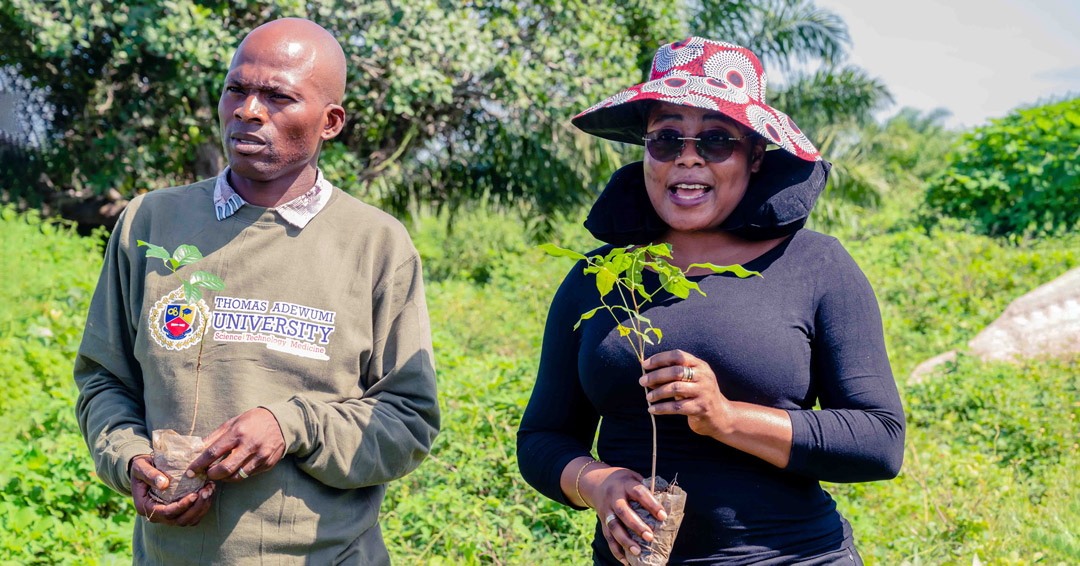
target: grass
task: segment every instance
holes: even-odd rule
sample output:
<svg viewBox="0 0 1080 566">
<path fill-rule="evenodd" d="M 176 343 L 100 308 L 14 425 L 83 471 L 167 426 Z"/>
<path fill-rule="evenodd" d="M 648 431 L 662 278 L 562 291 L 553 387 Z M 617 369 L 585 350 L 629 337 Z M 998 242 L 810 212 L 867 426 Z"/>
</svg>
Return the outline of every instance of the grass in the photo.
<svg viewBox="0 0 1080 566">
<path fill-rule="evenodd" d="M 859 547 L 869 565 L 971 564 L 976 554 L 984 564 L 1071 564 L 1080 562 L 1080 456 L 1077 452 L 1080 387 L 1080 360 L 1037 360 L 1016 364 L 985 364 L 964 355 L 924 385 L 905 386 L 906 375 L 921 359 L 963 345 L 1017 296 L 1079 264 L 1077 237 L 1009 242 L 972 234 L 959 225 L 943 223 L 929 233 L 907 221 L 907 214 L 884 207 L 881 217 L 867 217 L 859 231 L 836 232 L 875 286 L 881 304 L 891 356 L 910 422 L 904 469 L 894 481 L 826 486 L 854 526 Z M 382 515 L 383 529 L 396 564 L 565 564 L 586 561 L 594 517 L 549 502 L 526 485 L 517 473 L 513 436 L 533 383 L 547 306 L 567 268 L 563 261 L 547 261 L 525 241 L 520 225 L 478 210 L 457 220 L 454 233 L 446 234 L 444 218 L 425 218 L 413 234 L 424 260 L 445 425 L 429 459 L 415 473 L 391 485 Z M 6 275 L 0 283 L 0 363 L 5 370 L 0 395 L 0 456 L 7 464 L 0 471 L 0 564 L 84 564 L 130 562 L 131 505 L 99 484 L 74 420 L 71 365 L 100 263 L 100 240 L 78 237 L 70 229 L 2 209 L 0 259 Z M 566 224 L 557 236 L 562 244 L 579 249 L 589 247 L 583 229 Z M 455 268 L 457 257 L 467 258 L 468 270 Z"/>
</svg>

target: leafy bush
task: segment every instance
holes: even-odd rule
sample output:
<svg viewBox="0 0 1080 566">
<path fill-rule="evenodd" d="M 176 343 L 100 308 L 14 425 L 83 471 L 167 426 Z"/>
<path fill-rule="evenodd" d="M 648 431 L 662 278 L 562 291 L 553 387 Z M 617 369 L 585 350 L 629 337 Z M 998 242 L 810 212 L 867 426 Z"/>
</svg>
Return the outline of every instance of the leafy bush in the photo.
<svg viewBox="0 0 1080 566">
<path fill-rule="evenodd" d="M 0 470 L 0 564 L 89 564 L 130 561 L 131 504 L 98 481 L 75 419 L 72 364 L 80 339 L 87 309 L 100 266 L 102 251 L 100 236 L 79 238 L 72 227 L 42 220 L 36 213 L 16 214 L 10 206 L 0 208 L 0 230 L 4 235 L 0 249 L 0 264 L 5 268 L 0 284 L 0 365 L 4 370 L 0 399 Z"/>
<path fill-rule="evenodd" d="M 948 157 L 949 167 L 931 182 L 925 200 L 929 207 L 948 215 L 969 220 L 981 231 L 993 235 L 1030 232 L 1041 235 L 1080 226 L 1080 97 L 1068 101 L 1016 111 L 964 135 Z"/>
<path fill-rule="evenodd" d="M 929 232 L 910 225 L 909 214 L 886 202 L 887 211 L 867 216 L 864 230 L 846 230 L 838 235 L 872 281 L 881 303 L 889 350 L 908 411 L 909 425 L 904 468 L 894 481 L 826 486 L 853 525 L 859 549 L 870 565 L 970 565 L 976 553 L 985 564 L 1072 564 L 1080 562 L 1080 455 L 1076 446 L 1080 413 L 1080 359 L 1035 361 L 1018 364 L 983 364 L 963 355 L 940 376 L 918 386 L 904 387 L 904 377 L 921 359 L 961 345 L 1002 311 L 1010 300 L 1080 263 L 1080 235 L 1012 243 L 968 232 L 958 221 L 945 221 Z M 460 216 L 448 233 L 445 218 L 423 218 L 414 229 L 414 239 L 424 258 L 444 424 L 430 457 L 416 472 L 390 485 L 382 513 L 383 531 L 395 563 L 440 565 L 563 564 L 587 562 L 595 515 L 556 505 L 529 487 L 516 471 L 515 432 L 533 383 L 547 307 L 567 267 L 563 261 L 547 260 L 527 242 L 527 226 L 480 209 Z M 100 238 L 79 238 L 68 228 L 5 209 L 0 212 L 0 263 L 5 269 L 0 292 L 0 400 L 0 564 L 130 563 L 131 504 L 99 483 L 74 419 L 71 366 L 102 255 Z M 590 238 L 579 225 L 561 225 L 560 245 L 586 249 Z M 470 265 L 462 270 L 455 257 Z"/>
<path fill-rule="evenodd" d="M 920 361 L 948 350 L 962 347 L 983 328 L 997 318 L 1014 299 L 1080 264 L 1080 234 L 1050 240 L 1028 240 L 1011 243 L 996 238 L 965 232 L 956 221 L 948 221 L 933 229 L 909 228 L 894 232 L 889 231 L 858 241 L 842 239 L 873 285 L 881 307 L 887 345 L 895 376 L 902 381 Z M 867 223 L 872 225 L 878 219 L 871 216 Z"/>
</svg>

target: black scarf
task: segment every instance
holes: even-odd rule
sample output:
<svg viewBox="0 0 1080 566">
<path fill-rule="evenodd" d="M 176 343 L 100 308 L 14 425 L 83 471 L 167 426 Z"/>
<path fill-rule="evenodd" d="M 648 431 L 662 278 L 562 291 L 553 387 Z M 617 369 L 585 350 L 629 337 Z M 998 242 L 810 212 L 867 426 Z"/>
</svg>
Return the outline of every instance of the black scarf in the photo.
<svg viewBox="0 0 1080 566">
<path fill-rule="evenodd" d="M 824 161 L 805 161 L 783 150 L 766 151 L 759 172 L 752 175 L 746 195 L 719 228 L 751 240 L 773 239 L 794 233 L 803 226 L 818 197 L 825 188 L 831 163 Z M 613 174 L 602 193 L 592 207 L 584 225 L 597 239 L 618 246 L 651 243 L 669 228 L 653 209 L 645 187 L 643 162 L 639 161 L 624 166 Z"/>
</svg>

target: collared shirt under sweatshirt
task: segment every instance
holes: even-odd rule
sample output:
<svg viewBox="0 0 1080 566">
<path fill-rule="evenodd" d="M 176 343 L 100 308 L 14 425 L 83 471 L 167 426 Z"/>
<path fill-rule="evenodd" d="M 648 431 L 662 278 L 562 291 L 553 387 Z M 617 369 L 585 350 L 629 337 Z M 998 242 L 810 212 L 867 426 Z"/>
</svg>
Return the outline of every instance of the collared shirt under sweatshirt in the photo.
<svg viewBox="0 0 1080 566">
<path fill-rule="evenodd" d="M 410 473 L 427 454 L 439 425 L 432 349 L 419 258 L 404 228 L 394 218 L 326 184 L 329 195 L 314 191 L 321 203 L 289 219 L 278 211 L 245 203 L 220 216 L 215 205 L 215 179 L 188 186 L 158 190 L 135 198 L 122 215 L 110 239 L 75 368 L 78 419 L 101 478 L 111 489 L 130 494 L 128 463 L 134 455 L 150 453 L 150 433 L 157 428 L 188 432 L 195 400 L 195 370 L 201 333 L 205 329 L 196 435 L 206 435 L 228 419 L 259 406 L 269 409 L 279 421 L 286 444 L 286 456 L 271 470 L 237 483 L 218 485 L 210 510 L 196 527 L 172 527 L 137 519 L 133 543 L 135 564 L 386 564 L 390 562 L 377 522 L 386 482 Z M 181 278 L 205 270 L 224 279 L 225 291 L 206 291 L 197 305 L 186 305 L 179 280 L 158 259 L 146 258 L 139 239 L 173 250 L 182 243 L 198 246 L 205 258 L 177 269 Z"/>
</svg>

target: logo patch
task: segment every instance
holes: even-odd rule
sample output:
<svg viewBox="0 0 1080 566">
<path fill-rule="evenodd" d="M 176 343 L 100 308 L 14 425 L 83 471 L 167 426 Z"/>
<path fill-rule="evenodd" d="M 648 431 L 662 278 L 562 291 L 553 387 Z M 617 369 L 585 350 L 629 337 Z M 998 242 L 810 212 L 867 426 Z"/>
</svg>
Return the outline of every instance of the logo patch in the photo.
<svg viewBox="0 0 1080 566">
<path fill-rule="evenodd" d="M 194 305 L 186 304 L 183 289 L 180 287 L 157 301 L 148 316 L 148 324 L 151 336 L 155 343 L 169 350 L 184 350 L 196 344 L 201 337 L 203 327 L 211 315 L 208 307 L 202 299 Z"/>
</svg>

